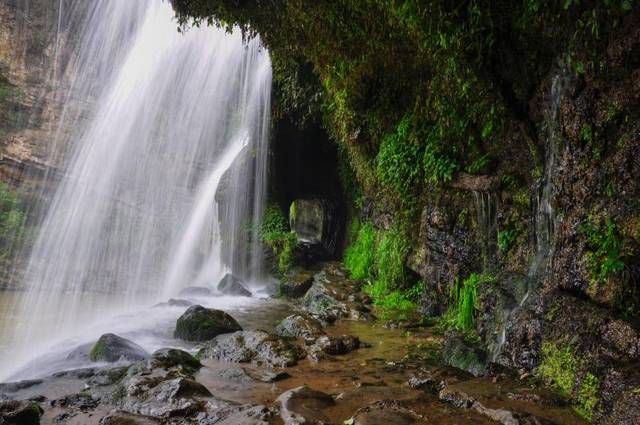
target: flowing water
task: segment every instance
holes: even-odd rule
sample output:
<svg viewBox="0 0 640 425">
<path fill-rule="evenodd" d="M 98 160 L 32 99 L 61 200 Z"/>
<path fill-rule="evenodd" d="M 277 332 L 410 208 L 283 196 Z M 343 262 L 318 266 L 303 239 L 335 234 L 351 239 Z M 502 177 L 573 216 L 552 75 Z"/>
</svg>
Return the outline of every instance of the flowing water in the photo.
<svg viewBox="0 0 640 425">
<path fill-rule="evenodd" d="M 130 331 L 158 328 L 156 321 L 175 320 L 176 314 L 157 314 L 139 309 L 176 294 L 182 288 L 197 285 L 214 287 L 228 270 L 254 283 L 260 279 L 256 227 L 243 224 L 259 222 L 264 201 L 270 106 L 271 70 L 269 56 L 256 39 L 245 42 L 239 32 L 227 33 L 219 28 L 192 28 L 179 34 L 170 3 L 157 0 L 102 0 L 89 2 L 63 2 L 70 8 L 59 16 L 75 16 L 78 42 L 68 69 L 52 73 L 70 80 L 64 111 L 52 139 L 68 152 L 64 175 L 43 218 L 31 253 L 22 293 L 13 296 L 10 320 L 5 319 L 0 366 L 0 381 L 32 363 L 25 376 L 42 373 L 34 357 L 99 336 L 99 331 Z M 221 297 L 209 303 L 231 307 L 254 302 Z M 171 336 L 163 333 L 157 342 L 137 340 L 150 350 Z M 224 189 L 225 207 L 216 204 L 216 193 Z"/>
</svg>

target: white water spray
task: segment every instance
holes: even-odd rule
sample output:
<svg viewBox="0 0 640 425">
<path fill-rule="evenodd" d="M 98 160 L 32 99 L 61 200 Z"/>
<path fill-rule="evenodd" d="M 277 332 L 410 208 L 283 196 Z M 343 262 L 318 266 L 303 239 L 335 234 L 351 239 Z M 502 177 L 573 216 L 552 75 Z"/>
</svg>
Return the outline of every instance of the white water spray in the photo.
<svg viewBox="0 0 640 425">
<path fill-rule="evenodd" d="M 44 218 L 32 251 L 24 284 L 26 292 L 19 297 L 14 312 L 17 322 L 4 324 L 15 328 L 11 352 L 0 364 L 0 381 L 20 365 L 61 338 L 86 333 L 93 322 L 155 302 L 193 284 L 214 286 L 227 268 L 246 278 L 259 262 L 255 233 L 238 225 L 221 231 L 220 224 L 258 222 L 264 201 L 270 108 L 271 70 L 269 58 L 257 39 L 244 44 L 241 34 L 210 28 L 194 28 L 180 35 L 169 3 L 156 0 L 96 0 L 87 7 L 73 66 L 75 71 L 58 135 L 71 154 L 62 180 Z M 223 176 L 243 153 L 242 167 L 230 174 L 228 204 L 223 216 L 214 199 Z M 246 245 L 246 255 L 236 254 L 238 244 Z M 231 242 L 221 240 L 221 234 L 231 235 Z"/>
</svg>

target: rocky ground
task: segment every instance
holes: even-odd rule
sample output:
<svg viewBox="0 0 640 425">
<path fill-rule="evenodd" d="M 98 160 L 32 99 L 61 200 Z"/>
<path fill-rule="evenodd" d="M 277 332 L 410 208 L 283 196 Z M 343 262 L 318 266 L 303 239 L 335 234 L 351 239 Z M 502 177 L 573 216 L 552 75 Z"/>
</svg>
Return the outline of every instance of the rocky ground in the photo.
<svg viewBox="0 0 640 425">
<path fill-rule="evenodd" d="M 583 422 L 562 399 L 539 387 L 533 376 L 513 376 L 497 367 L 484 368 L 462 338 L 452 334 L 443 335 L 432 326 L 410 318 L 377 317 L 359 283 L 348 279 L 340 263 L 327 263 L 314 272 L 303 272 L 281 283 L 281 292 L 297 298 L 279 299 L 257 315 L 262 323 L 253 329 L 243 329 L 234 318 L 223 312 L 190 305 L 188 301 L 173 300 L 169 303 L 185 305 L 185 313 L 176 323 L 175 337 L 195 343 L 192 353 L 173 348 L 162 349 L 150 354 L 135 343 L 113 334 L 104 334 L 94 345 L 74 348 L 68 356 L 85 356 L 96 363 L 96 367 L 66 371 L 44 378 L 0 385 L 0 424 L 11 424 L 256 424 L 579 424 Z M 467 371 L 444 365 L 456 363 Z"/>
</svg>

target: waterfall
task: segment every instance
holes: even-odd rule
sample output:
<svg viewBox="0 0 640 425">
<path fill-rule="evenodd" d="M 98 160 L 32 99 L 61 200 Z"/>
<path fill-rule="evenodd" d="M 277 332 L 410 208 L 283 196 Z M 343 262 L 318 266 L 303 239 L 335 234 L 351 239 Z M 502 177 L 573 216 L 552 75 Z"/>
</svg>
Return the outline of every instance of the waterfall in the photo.
<svg viewBox="0 0 640 425">
<path fill-rule="evenodd" d="M 483 261 L 486 268 L 494 259 L 497 241 L 497 220 L 498 198 L 496 194 L 491 192 L 485 192 L 473 191 L 478 227 L 478 233 L 482 239 L 481 244 L 483 252 Z"/>
<path fill-rule="evenodd" d="M 15 304 L 15 330 L 8 359 L 0 361 L 0 378 L 16 369 L 16 361 L 32 357 L 54 341 L 91 327 L 93 322 L 165 299 L 185 287 L 201 284 L 214 288 L 225 271 L 236 271 L 245 278 L 258 279 L 255 264 L 259 263 L 256 231 L 239 225 L 223 233 L 232 235 L 232 244 L 245 240 L 249 253 L 223 265 L 224 252 L 235 252 L 221 237 L 220 223 L 259 222 L 264 202 L 270 109 L 271 71 L 270 58 L 257 39 L 245 41 L 239 31 L 229 33 L 217 28 L 191 28 L 179 34 L 170 3 L 157 0 L 98 0 L 90 2 L 74 1 L 60 16 L 77 13 L 82 23 L 75 22 L 77 44 L 68 70 L 52 74 L 71 79 L 63 113 L 51 142 L 63 145 L 66 153 L 63 176 L 41 222 L 31 253 L 23 285 L 26 289 Z M 222 177 L 243 154 L 242 167 L 231 173 L 231 205 L 222 216 L 214 198 Z"/>
<path fill-rule="evenodd" d="M 535 255 L 528 274 L 533 277 L 537 276 L 552 256 L 553 250 L 553 238 L 557 219 L 556 212 L 553 206 L 553 199 L 556 193 L 556 188 L 553 181 L 554 174 L 561 172 L 558 168 L 558 161 L 562 143 L 561 124 L 559 120 L 560 107 L 562 98 L 570 80 L 570 72 L 565 65 L 560 64 L 559 69 L 552 78 L 549 95 L 544 113 L 545 120 L 542 134 L 545 141 L 545 154 L 543 174 L 538 180 L 533 199 L 533 220 Z"/>
</svg>

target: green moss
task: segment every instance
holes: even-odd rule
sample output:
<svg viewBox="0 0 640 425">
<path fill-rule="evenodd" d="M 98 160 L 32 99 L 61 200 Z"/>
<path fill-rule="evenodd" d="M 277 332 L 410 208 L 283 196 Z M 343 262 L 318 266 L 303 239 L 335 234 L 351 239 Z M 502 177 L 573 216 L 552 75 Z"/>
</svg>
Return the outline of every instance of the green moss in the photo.
<svg viewBox="0 0 640 425">
<path fill-rule="evenodd" d="M 576 387 L 579 372 L 583 367 L 583 362 L 577 355 L 574 348 L 570 345 L 562 347 L 555 343 L 551 342 L 547 342 L 542 344 L 542 352 L 543 356 L 542 361 L 538 369 L 540 376 L 557 387 L 562 394 L 574 400 L 574 407 L 577 412 L 590 422 L 599 407 L 599 400 L 598 395 L 600 387 L 599 379 L 592 372 L 587 372 L 580 381 L 579 386 Z"/>
<path fill-rule="evenodd" d="M 502 230 L 498 232 L 498 247 L 501 253 L 507 253 L 510 251 L 519 235 L 518 231 L 514 229 L 508 230 Z"/>
<path fill-rule="evenodd" d="M 108 357 L 108 348 L 104 339 L 100 338 L 93 346 L 89 353 L 89 359 L 93 362 L 101 361 Z"/>
<path fill-rule="evenodd" d="M 600 382 L 598 378 L 589 372 L 588 372 L 583 379 L 578 390 L 576 410 L 579 414 L 589 421 L 593 419 L 594 414 L 599 410 L 599 400 L 598 396 L 600 388 Z"/>
<path fill-rule="evenodd" d="M 546 380 L 554 384 L 566 396 L 571 396 L 575 384 L 577 371 L 579 364 L 572 347 L 568 345 L 561 349 L 556 343 L 547 342 L 542 345 L 542 361 L 538 369 L 538 373 Z"/>
<path fill-rule="evenodd" d="M 344 261 L 345 265 L 353 279 L 363 280 L 370 279 L 372 276 L 375 259 L 376 233 L 373 227 L 370 223 L 366 222 L 361 225 L 356 221 L 352 221 L 351 234 L 355 233 L 356 237 L 345 252 Z"/>
</svg>

